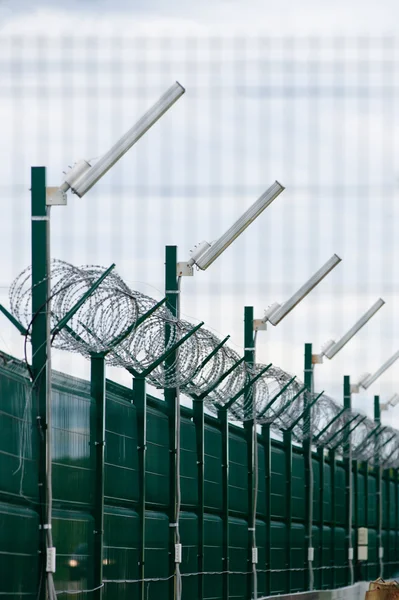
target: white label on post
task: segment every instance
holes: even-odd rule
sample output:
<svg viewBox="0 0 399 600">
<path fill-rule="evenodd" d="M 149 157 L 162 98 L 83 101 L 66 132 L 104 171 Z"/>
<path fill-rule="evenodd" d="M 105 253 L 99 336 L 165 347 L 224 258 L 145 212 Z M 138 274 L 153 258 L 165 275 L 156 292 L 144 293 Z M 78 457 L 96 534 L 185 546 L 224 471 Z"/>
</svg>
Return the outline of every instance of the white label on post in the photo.
<svg viewBox="0 0 399 600">
<path fill-rule="evenodd" d="M 383 558 L 384 554 L 384 549 L 383 547 L 379 547 L 379 558 Z"/>
<path fill-rule="evenodd" d="M 308 561 L 310 562 L 314 561 L 314 549 L 313 547 L 309 547 L 308 550 Z"/>
<path fill-rule="evenodd" d="M 348 551 L 348 558 L 349 560 L 353 560 L 354 556 L 354 552 L 353 548 L 349 548 Z"/>
</svg>

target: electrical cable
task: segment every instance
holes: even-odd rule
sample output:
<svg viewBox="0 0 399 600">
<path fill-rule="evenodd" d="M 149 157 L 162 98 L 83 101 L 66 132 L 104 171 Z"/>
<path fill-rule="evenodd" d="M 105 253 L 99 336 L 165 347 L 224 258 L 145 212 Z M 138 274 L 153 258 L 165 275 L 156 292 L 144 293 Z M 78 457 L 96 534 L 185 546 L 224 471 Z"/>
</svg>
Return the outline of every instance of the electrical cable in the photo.
<svg viewBox="0 0 399 600">
<path fill-rule="evenodd" d="M 47 215 L 48 219 L 46 223 L 47 230 L 46 241 L 46 252 L 47 290 L 46 294 L 47 298 L 46 315 L 46 410 L 47 420 L 45 433 L 46 439 L 46 488 L 45 492 L 46 504 L 46 522 L 48 525 L 46 532 L 47 552 L 53 547 L 52 526 L 52 508 L 53 504 L 52 483 L 52 370 L 51 357 L 52 353 L 51 342 L 51 269 L 50 238 L 51 206 L 47 206 Z M 56 600 L 56 596 L 54 582 L 53 573 L 49 570 L 47 573 L 47 579 L 49 600 Z"/>
<path fill-rule="evenodd" d="M 175 447 L 176 453 L 175 457 L 176 463 L 176 498 L 175 521 L 176 525 L 175 530 L 175 547 L 181 543 L 179 526 L 181 503 L 181 485 L 180 476 L 181 454 L 181 422 L 180 399 L 180 390 L 178 386 L 176 388 L 176 407 L 175 440 Z M 182 592 L 182 582 L 180 568 L 180 564 L 177 559 L 175 563 L 176 577 L 176 600 L 181 600 Z M 180 307 L 181 285 L 181 275 L 177 279 L 177 318 L 180 319 Z M 179 350 L 177 350 L 177 359 L 176 357 L 177 368 L 179 368 Z"/>
</svg>

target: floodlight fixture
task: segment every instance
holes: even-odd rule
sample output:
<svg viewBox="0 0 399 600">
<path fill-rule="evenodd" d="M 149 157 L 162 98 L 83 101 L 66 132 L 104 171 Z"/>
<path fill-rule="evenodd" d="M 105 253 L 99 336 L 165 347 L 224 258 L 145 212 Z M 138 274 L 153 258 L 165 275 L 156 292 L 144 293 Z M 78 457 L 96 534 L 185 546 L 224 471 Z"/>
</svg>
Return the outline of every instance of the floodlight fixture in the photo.
<svg viewBox="0 0 399 600">
<path fill-rule="evenodd" d="M 282 305 L 275 303 L 265 312 L 265 316 L 262 320 L 263 323 L 269 322 L 275 326 L 286 316 L 292 311 L 294 307 L 314 289 L 339 263 L 342 259 L 335 254 L 296 292 L 287 302 Z"/>
<path fill-rule="evenodd" d="M 380 377 L 389 367 L 393 365 L 395 361 L 399 358 L 399 351 L 398 351 L 389 359 L 372 375 L 368 373 L 364 374 L 360 379 L 357 385 L 364 388 L 364 389 L 368 389 L 372 383 L 374 383 L 378 377 Z"/>
<path fill-rule="evenodd" d="M 183 275 L 192 275 L 193 266 L 195 265 L 202 270 L 206 270 L 227 248 L 274 200 L 285 188 L 276 180 L 243 214 L 220 238 L 211 243 L 204 241 L 199 244 L 193 251 L 190 260 L 185 263 L 178 263 L 178 274 Z"/>
<path fill-rule="evenodd" d="M 388 400 L 388 404 L 393 407 L 395 407 L 399 402 L 399 394 L 395 393 L 391 398 L 392 399 Z"/>
<path fill-rule="evenodd" d="M 386 302 L 380 298 L 373 305 L 349 330 L 338 342 L 330 341 L 322 348 L 321 354 L 325 356 L 329 359 L 333 358 L 349 341 L 376 313 Z"/>
<path fill-rule="evenodd" d="M 386 403 L 381 403 L 380 406 L 380 411 L 387 410 L 391 407 L 395 407 L 399 402 L 399 395 L 395 393 Z"/>
<path fill-rule="evenodd" d="M 184 88 L 179 82 L 175 82 L 160 98 L 125 135 L 116 142 L 108 152 L 92 165 L 87 160 L 79 160 L 67 174 L 64 182 L 59 189 L 59 193 L 64 194 L 70 189 L 76 195 L 83 197 L 114 164 L 142 137 L 185 92 Z"/>
</svg>

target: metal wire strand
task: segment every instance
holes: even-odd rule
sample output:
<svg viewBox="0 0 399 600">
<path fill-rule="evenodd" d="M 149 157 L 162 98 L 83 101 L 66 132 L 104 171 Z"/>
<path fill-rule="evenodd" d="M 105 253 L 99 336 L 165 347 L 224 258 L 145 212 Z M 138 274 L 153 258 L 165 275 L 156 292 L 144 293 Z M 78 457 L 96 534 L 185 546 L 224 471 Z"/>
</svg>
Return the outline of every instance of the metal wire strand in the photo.
<svg viewBox="0 0 399 600">
<path fill-rule="evenodd" d="M 385 427 L 379 436 L 372 435 L 376 423 L 346 409 L 324 394 L 312 408 L 312 421 L 302 419 L 306 401 L 311 401 L 303 391 L 303 384 L 279 367 L 260 364 L 249 366 L 243 363 L 238 353 L 205 328 L 194 330 L 194 324 L 174 317 L 168 309 L 152 298 L 130 288 L 113 269 L 90 295 L 86 294 L 106 271 L 105 267 L 90 265 L 77 267 L 61 260 L 52 260 L 51 265 L 51 310 L 52 344 L 55 348 L 78 353 L 88 358 L 94 353 L 105 353 L 108 364 L 141 373 L 145 372 L 149 382 L 157 388 L 179 388 L 180 392 L 197 399 L 202 398 L 208 409 L 215 413 L 222 407 L 228 407 L 230 420 L 243 422 L 255 418 L 258 424 L 268 423 L 276 431 L 292 429 L 293 439 L 299 443 L 310 436 L 313 445 L 336 449 L 344 453 L 343 440 L 352 426 L 351 443 L 353 458 L 373 462 L 378 454 L 381 465 L 387 468 L 399 466 L 399 432 Z M 9 296 L 11 313 L 30 331 L 32 323 L 31 304 L 31 267 L 27 267 L 10 286 Z M 178 345 L 173 364 L 162 359 Z M 65 327 L 57 329 L 58 324 L 66 315 L 70 317 Z M 23 432 L 24 447 L 26 432 Z"/>
</svg>

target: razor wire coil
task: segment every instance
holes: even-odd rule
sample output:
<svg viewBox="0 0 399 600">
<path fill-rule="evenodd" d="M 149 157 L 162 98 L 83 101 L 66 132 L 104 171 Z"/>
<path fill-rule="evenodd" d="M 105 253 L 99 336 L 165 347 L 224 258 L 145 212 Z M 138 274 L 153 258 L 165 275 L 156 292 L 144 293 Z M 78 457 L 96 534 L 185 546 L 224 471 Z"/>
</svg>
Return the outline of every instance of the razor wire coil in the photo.
<svg viewBox="0 0 399 600">
<path fill-rule="evenodd" d="M 108 365 L 124 368 L 135 374 L 144 373 L 149 382 L 158 389 L 179 387 L 181 392 L 194 399 L 201 399 L 213 413 L 227 407 L 231 421 L 245 421 L 253 419 L 259 424 L 269 424 L 274 431 L 290 430 L 295 441 L 300 442 L 310 437 L 313 445 L 337 450 L 344 453 L 350 442 L 353 458 L 389 467 L 399 465 L 399 432 L 385 427 L 379 436 L 374 435 L 375 423 L 341 407 L 331 398 L 324 394 L 313 403 L 316 396 L 304 390 L 302 383 L 278 367 L 259 364 L 249 365 L 242 361 L 238 353 L 219 339 L 215 334 L 202 327 L 194 331 L 193 323 L 174 317 L 168 308 L 152 298 L 130 288 L 114 270 L 104 276 L 106 268 L 94 265 L 74 266 L 61 260 L 53 260 L 51 266 L 51 309 L 52 345 L 56 348 L 80 354 L 87 358 L 100 353 L 104 354 Z M 31 303 L 32 299 L 31 267 L 27 267 L 12 283 L 9 293 L 11 314 L 29 331 L 32 323 Z M 93 285 L 103 276 L 103 281 L 93 290 Z M 58 324 L 68 316 L 67 322 L 63 327 Z M 48 284 L 45 279 L 36 285 Z M 306 411 L 311 402 L 312 408 Z"/>
</svg>

